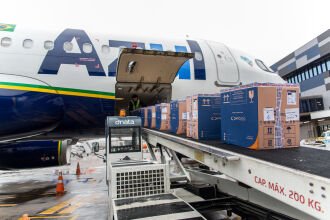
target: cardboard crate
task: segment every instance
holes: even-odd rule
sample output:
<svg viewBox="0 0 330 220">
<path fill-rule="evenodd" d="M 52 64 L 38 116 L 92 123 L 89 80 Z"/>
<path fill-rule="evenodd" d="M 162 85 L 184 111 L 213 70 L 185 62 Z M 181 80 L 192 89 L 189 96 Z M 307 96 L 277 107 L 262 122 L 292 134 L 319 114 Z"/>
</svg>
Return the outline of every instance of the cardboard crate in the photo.
<svg viewBox="0 0 330 220">
<path fill-rule="evenodd" d="M 171 132 L 178 134 L 186 134 L 186 126 L 187 122 L 186 109 L 186 100 L 176 100 L 170 102 L 170 122 Z"/>
<path fill-rule="evenodd" d="M 156 104 L 156 129 L 161 130 L 170 130 L 170 105 L 171 104 L 167 103 Z"/>
<path fill-rule="evenodd" d="M 197 139 L 221 139 L 221 113 L 220 94 L 200 94 L 198 95 L 192 96 L 192 102 L 191 100 L 192 107 L 191 122 L 192 138 Z"/>
<path fill-rule="evenodd" d="M 256 83 L 248 85 L 240 86 L 221 91 L 222 118 L 221 122 L 222 126 L 222 141 L 242 147 L 247 147 L 253 149 L 266 149 L 283 148 L 298 147 L 300 142 L 299 109 L 299 86 L 295 84 L 282 84 L 260 83 Z"/>
<path fill-rule="evenodd" d="M 156 128 L 156 108 L 155 106 L 152 106 L 148 107 L 148 116 L 147 114 L 148 122 L 148 127 L 151 128 Z"/>
</svg>

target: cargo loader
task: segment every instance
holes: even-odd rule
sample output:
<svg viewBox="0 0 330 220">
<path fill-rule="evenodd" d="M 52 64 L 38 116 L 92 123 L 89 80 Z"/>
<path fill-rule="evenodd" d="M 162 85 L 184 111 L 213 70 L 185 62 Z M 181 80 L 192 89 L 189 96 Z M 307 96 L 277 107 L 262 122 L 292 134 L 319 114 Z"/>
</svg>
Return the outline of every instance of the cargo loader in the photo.
<svg viewBox="0 0 330 220">
<path fill-rule="evenodd" d="M 269 219 L 330 219 L 330 201 L 329 197 L 330 181 L 330 172 L 326 169 L 330 167 L 330 152 L 328 151 L 302 147 L 295 148 L 258 151 L 223 143 L 220 139 L 208 140 L 197 140 L 181 135 L 177 135 L 166 131 L 162 131 L 146 128 L 142 128 L 143 137 L 150 147 L 150 149 L 158 148 L 167 149 L 171 152 L 179 153 L 193 159 L 210 168 L 213 172 L 206 172 L 202 170 L 190 169 L 185 169 L 187 179 L 191 181 L 195 180 L 202 181 L 209 184 L 213 184 L 221 195 L 234 196 L 235 204 L 228 205 L 230 199 L 219 199 L 203 202 L 202 206 L 204 211 L 209 206 L 211 210 L 215 207 L 224 210 L 232 210 L 232 207 L 242 206 L 242 208 L 248 206 L 257 213 L 247 213 L 247 215 L 257 215 L 262 213 L 260 218 L 267 216 L 274 216 Z M 264 208 L 271 211 L 265 213 L 260 207 Z M 286 216 L 279 217 L 279 212 Z M 196 204 L 197 211 L 200 204 Z"/>
<path fill-rule="evenodd" d="M 113 198 L 110 206 L 115 219 L 121 218 L 116 210 L 120 210 L 117 200 L 129 199 L 126 208 L 141 202 L 139 198 L 146 196 L 134 191 L 126 193 L 124 185 L 123 198 L 117 190 L 122 190 L 121 186 L 116 188 L 117 181 L 121 184 L 121 174 L 119 174 L 120 181 L 114 180 L 114 173 L 124 171 L 134 182 L 134 172 L 142 172 L 143 167 L 150 166 L 163 166 L 163 174 L 168 184 L 164 184 L 164 191 L 159 193 L 171 194 L 171 188 L 178 187 L 184 187 L 206 199 L 203 201 L 187 203 L 193 210 L 193 214 L 197 211 L 203 214 L 215 210 L 224 210 L 229 217 L 233 212 L 245 219 L 330 219 L 330 172 L 326 169 L 330 168 L 330 152 L 301 147 L 263 151 L 253 150 L 224 143 L 219 139 L 208 140 L 204 139 L 197 140 L 191 138 L 193 134 L 178 134 L 165 130 L 156 130 L 157 123 L 151 119 L 157 116 L 157 109 L 148 106 L 145 124 L 153 128 L 141 128 L 142 139 L 147 143 L 149 152 L 154 161 L 150 162 L 141 161 L 140 150 L 133 152 L 111 152 L 110 124 L 107 124 L 107 160 L 108 166 L 107 176 L 110 194 Z M 161 103 L 168 103 L 173 99 L 172 84 L 181 65 L 196 55 L 189 53 L 179 53 L 123 49 L 118 62 L 116 92 L 116 112 L 127 106 L 128 94 L 137 93 L 145 102 L 149 106 Z M 196 161 L 208 168 L 186 168 L 181 162 L 177 155 L 183 155 Z M 175 176 L 168 172 L 166 154 L 177 164 L 181 172 L 181 176 Z M 133 59 L 136 63 L 135 68 L 129 72 L 127 66 Z M 117 145 L 126 146 L 125 138 L 120 134 L 116 137 L 122 140 Z M 203 182 L 207 184 L 204 188 L 194 186 L 194 182 Z M 205 192 L 210 192 L 211 186 L 214 190 L 213 198 L 205 196 Z M 160 153 L 160 159 L 156 160 L 155 149 Z M 133 153 L 128 156 L 128 160 L 124 160 L 126 153 Z M 152 202 L 146 205 L 150 211 Z M 178 219 L 172 216 L 166 219 Z M 135 166 L 128 169 L 127 165 Z M 191 219 L 204 218 L 200 216 Z M 135 218 L 142 218 L 138 214 Z M 157 213 L 152 217 L 156 219 Z M 254 95 L 249 94 L 249 99 Z M 131 146 L 125 149 L 131 150 Z"/>
<path fill-rule="evenodd" d="M 192 206 L 174 194 L 170 191 L 169 170 L 168 163 L 159 163 L 152 161 L 142 160 L 141 131 L 141 118 L 132 116 L 130 117 L 118 117 L 114 116 L 107 118 L 106 125 L 106 138 L 107 148 L 106 152 L 107 172 L 107 179 L 109 198 L 109 214 L 108 218 L 117 220 L 144 219 L 206 219 L 201 215 Z"/>
</svg>

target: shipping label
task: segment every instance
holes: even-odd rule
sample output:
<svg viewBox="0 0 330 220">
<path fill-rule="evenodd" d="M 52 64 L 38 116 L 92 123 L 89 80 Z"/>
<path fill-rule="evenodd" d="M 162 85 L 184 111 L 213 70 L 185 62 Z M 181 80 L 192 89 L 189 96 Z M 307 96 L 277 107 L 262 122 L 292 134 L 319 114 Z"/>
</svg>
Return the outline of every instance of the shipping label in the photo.
<svg viewBox="0 0 330 220">
<path fill-rule="evenodd" d="M 166 120 L 167 116 L 166 114 L 162 114 L 161 116 L 161 120 Z"/>
<path fill-rule="evenodd" d="M 198 111 L 193 111 L 192 119 L 193 118 L 194 119 L 198 119 Z"/>
<path fill-rule="evenodd" d="M 285 109 L 286 121 L 294 121 L 299 120 L 299 108 L 292 108 L 288 109 Z"/>
<path fill-rule="evenodd" d="M 167 113 L 167 107 L 163 107 L 162 109 L 162 113 Z"/>
<path fill-rule="evenodd" d="M 274 108 L 264 108 L 264 121 L 271 121 L 275 120 L 274 117 Z"/>
<path fill-rule="evenodd" d="M 194 100 L 193 103 L 193 109 L 197 109 L 197 100 Z"/>
<path fill-rule="evenodd" d="M 287 104 L 290 105 L 296 105 L 297 103 L 296 99 L 297 99 L 296 91 L 288 91 L 287 94 Z"/>
</svg>

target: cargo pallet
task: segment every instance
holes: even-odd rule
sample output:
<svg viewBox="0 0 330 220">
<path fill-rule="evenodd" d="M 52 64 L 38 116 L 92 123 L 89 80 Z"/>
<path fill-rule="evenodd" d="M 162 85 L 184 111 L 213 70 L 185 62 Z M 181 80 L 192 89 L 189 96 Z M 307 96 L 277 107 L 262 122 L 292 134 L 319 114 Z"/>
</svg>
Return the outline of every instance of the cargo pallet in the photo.
<svg viewBox="0 0 330 220">
<path fill-rule="evenodd" d="M 229 194 L 249 202 L 298 219 L 330 219 L 330 151 L 321 150 L 302 147 L 286 149 L 266 150 L 260 151 L 243 148 L 223 143 L 219 140 L 195 140 L 182 135 L 178 135 L 165 131 L 159 131 L 142 127 L 143 138 L 149 145 L 167 149 L 171 152 L 177 152 L 195 160 L 209 167 L 217 173 L 214 175 L 187 169 L 183 172 L 190 181 L 191 178 L 202 180 L 208 183 L 216 185 L 219 191 Z"/>
</svg>

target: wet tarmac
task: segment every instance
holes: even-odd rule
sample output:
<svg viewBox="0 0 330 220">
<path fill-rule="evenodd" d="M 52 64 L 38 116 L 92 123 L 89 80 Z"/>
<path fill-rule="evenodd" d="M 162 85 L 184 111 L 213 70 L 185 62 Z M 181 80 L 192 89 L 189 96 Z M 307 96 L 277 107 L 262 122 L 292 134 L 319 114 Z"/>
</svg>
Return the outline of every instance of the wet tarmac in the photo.
<svg viewBox="0 0 330 220">
<path fill-rule="evenodd" d="M 78 159 L 73 158 L 71 165 L 56 167 L 36 169 L 9 171 L 0 171 L 0 220 L 15 220 L 20 219 L 25 213 L 32 219 L 72 220 L 77 219 L 81 220 L 94 219 L 100 220 L 107 219 L 108 213 L 108 195 L 106 181 L 106 168 L 103 160 L 95 156 L 79 159 L 81 170 L 83 174 L 79 176 L 75 175 L 77 163 Z M 64 186 L 66 193 L 61 196 L 57 196 L 55 192 L 58 179 L 58 171 L 62 171 Z"/>
</svg>

